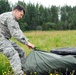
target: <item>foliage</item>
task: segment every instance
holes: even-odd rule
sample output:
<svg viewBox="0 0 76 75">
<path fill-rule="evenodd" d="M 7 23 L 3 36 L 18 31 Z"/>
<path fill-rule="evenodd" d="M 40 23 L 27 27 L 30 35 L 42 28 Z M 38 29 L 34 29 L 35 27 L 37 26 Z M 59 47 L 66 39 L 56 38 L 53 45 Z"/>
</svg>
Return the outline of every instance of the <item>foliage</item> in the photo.
<svg viewBox="0 0 76 75">
<path fill-rule="evenodd" d="M 36 30 L 42 30 L 42 26 L 37 26 Z"/>
<path fill-rule="evenodd" d="M 60 6 L 58 7 L 54 5 L 54 6 L 49 7 L 45 7 L 42 5 L 37 3 L 36 5 L 29 2 L 27 5 L 24 1 L 17 1 L 19 2 L 11 6 L 11 4 L 7 1 L 9 0 L 0 0 L 0 14 L 4 12 L 10 11 L 12 8 L 18 4 L 22 5 L 25 9 L 26 12 L 24 16 L 19 22 L 20 26 L 23 31 L 28 30 L 36 30 L 41 27 L 42 30 L 71 30 L 76 29 L 76 6 L 72 7 L 67 5 L 65 5 L 61 7 Z M 49 27 L 47 23 L 53 23 L 49 25 L 53 25 Z"/>
<path fill-rule="evenodd" d="M 42 25 L 43 26 L 43 30 L 52 30 L 53 29 L 54 30 L 56 26 L 56 24 L 55 23 L 47 22 Z"/>
<path fill-rule="evenodd" d="M 75 11 L 76 7 L 73 7 L 73 8 L 70 6 L 64 5 L 66 6 L 60 7 L 53 6 L 46 8 L 47 7 L 43 7 L 43 5 L 35 4 L 37 5 L 31 4 L 33 3 L 29 3 L 25 5 L 27 6 L 26 7 L 25 22 L 27 23 L 27 27 L 26 25 L 24 29 L 22 27 L 22 30 L 37 30 L 38 26 L 41 26 L 42 28 L 42 30 L 71 30 L 76 29 L 76 21 L 75 20 L 76 16 L 75 12 L 76 14 L 76 9 Z M 49 28 L 47 24 L 47 23 L 51 23 L 55 24 L 51 26 L 53 27 Z M 60 17 L 57 15 L 61 15 L 60 21 L 58 18 Z"/>
<path fill-rule="evenodd" d="M 3 55 L 0 53 L 0 75 L 8 75 L 12 74 L 12 69 L 7 58 Z"/>
<path fill-rule="evenodd" d="M 0 14 L 4 12 L 6 12 L 10 10 L 11 10 L 10 5 L 8 1 L 9 0 L 0 0 Z"/>
</svg>

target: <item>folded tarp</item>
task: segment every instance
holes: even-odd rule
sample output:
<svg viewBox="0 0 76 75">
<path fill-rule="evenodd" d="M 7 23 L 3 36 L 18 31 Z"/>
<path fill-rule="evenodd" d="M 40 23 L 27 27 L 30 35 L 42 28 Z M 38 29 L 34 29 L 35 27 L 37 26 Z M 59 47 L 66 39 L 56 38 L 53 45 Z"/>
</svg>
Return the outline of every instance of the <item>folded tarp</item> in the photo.
<svg viewBox="0 0 76 75">
<path fill-rule="evenodd" d="M 66 69 L 70 70 L 68 71 L 76 70 L 76 59 L 73 55 L 69 55 L 65 56 L 59 55 L 53 53 L 41 51 L 35 50 L 33 50 L 26 58 L 22 66 L 23 67 L 23 71 L 27 74 L 25 75 L 50 75 L 48 74 L 56 70 L 63 72 L 65 72 Z"/>
<path fill-rule="evenodd" d="M 62 55 L 76 55 L 76 48 L 57 48 L 59 49 L 54 49 L 49 52 L 57 54 Z"/>
</svg>

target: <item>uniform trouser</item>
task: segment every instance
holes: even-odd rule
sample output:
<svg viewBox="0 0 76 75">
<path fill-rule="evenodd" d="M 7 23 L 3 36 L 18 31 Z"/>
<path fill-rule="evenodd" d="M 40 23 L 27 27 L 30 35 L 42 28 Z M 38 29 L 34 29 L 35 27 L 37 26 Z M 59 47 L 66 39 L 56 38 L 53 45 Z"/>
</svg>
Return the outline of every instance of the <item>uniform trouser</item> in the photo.
<svg viewBox="0 0 76 75">
<path fill-rule="evenodd" d="M 4 40 L 0 40 L 0 53 L 1 51 L 3 55 L 4 54 L 6 57 L 7 55 L 8 60 L 9 58 L 10 64 L 15 74 L 16 75 L 23 75 L 24 74 L 22 70 L 22 66 L 23 60 L 25 57 L 23 50 L 20 48 L 18 48 L 20 47 L 15 44 L 17 43 L 14 43 L 7 39 L 2 39 Z"/>
<path fill-rule="evenodd" d="M 11 43 L 14 48 L 18 53 L 21 61 L 21 64 L 24 64 L 25 63 L 25 59 L 26 57 L 25 53 L 16 43 L 11 41 Z"/>
</svg>

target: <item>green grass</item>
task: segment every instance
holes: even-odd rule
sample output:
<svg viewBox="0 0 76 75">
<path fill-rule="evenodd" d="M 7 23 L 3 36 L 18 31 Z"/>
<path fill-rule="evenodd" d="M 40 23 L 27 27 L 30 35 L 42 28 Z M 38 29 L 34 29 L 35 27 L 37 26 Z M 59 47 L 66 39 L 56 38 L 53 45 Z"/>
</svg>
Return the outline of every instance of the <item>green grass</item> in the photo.
<svg viewBox="0 0 76 75">
<path fill-rule="evenodd" d="M 24 35 L 28 36 L 26 37 L 30 39 L 28 40 L 35 45 L 38 49 L 43 50 L 50 52 L 50 50 L 59 48 L 70 47 L 76 47 L 76 30 L 70 30 L 66 31 L 28 31 L 24 32 Z M 10 71 L 11 68 L 7 68 L 10 67 L 8 59 L 4 56 L 5 55 L 0 54 L 0 75 L 2 75 L 2 71 L 3 73 L 6 72 Z M 13 38 L 12 37 L 13 42 L 14 40 L 25 52 L 27 56 L 32 50 L 33 49 L 30 49 L 25 45 L 22 44 Z"/>
<path fill-rule="evenodd" d="M 49 50 L 59 48 L 68 47 L 76 47 L 76 40 L 75 42 L 76 38 L 76 31 L 75 30 L 69 31 L 71 30 L 67 31 L 34 31 L 30 32 L 32 31 L 23 33 L 28 37 L 30 42 L 34 44 L 38 49 L 42 50 L 51 51 Z M 26 51 L 27 55 L 29 53 L 29 49 L 25 46 L 22 46 L 22 48 Z"/>
</svg>

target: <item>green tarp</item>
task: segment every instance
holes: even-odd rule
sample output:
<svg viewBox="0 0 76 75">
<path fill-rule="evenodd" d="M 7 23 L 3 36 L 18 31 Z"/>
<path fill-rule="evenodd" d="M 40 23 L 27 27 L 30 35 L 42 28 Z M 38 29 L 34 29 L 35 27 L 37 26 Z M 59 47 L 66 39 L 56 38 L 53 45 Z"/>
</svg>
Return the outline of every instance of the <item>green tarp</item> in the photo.
<svg viewBox="0 0 76 75">
<path fill-rule="evenodd" d="M 36 73 L 36 75 L 50 75 L 48 74 L 55 70 L 57 70 L 62 72 L 66 71 L 64 70 L 68 68 L 69 71 L 76 70 L 76 59 L 74 55 L 68 55 L 64 56 L 55 54 L 53 53 L 41 51 L 35 50 L 33 50 L 26 58 L 23 65 L 22 64 L 24 72 L 28 75 L 33 75 L 31 74 Z"/>
</svg>

